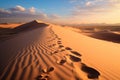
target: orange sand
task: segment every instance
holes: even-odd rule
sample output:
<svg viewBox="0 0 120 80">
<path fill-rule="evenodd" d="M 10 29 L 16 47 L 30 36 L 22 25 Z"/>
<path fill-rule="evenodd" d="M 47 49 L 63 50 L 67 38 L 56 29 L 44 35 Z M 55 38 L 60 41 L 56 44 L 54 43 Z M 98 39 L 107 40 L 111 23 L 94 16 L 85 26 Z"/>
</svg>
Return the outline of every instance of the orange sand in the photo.
<svg viewBox="0 0 120 80">
<path fill-rule="evenodd" d="M 43 26 L 39 28 L 38 28 L 31 30 L 24 30 L 24 32 L 21 32 L 16 35 L 15 34 L 13 38 L 3 41 L 5 42 L 0 43 L 0 80 L 119 80 L 120 68 L 119 69 L 120 64 L 118 61 L 120 60 L 119 55 L 120 49 L 120 45 L 116 43 L 109 42 L 91 38 L 80 34 L 71 30 L 66 29 L 66 28 L 55 25 L 50 24 L 47 26 Z M 38 21 L 34 21 L 34 27 L 39 25 Z M 23 26 L 22 29 L 24 29 Z"/>
</svg>

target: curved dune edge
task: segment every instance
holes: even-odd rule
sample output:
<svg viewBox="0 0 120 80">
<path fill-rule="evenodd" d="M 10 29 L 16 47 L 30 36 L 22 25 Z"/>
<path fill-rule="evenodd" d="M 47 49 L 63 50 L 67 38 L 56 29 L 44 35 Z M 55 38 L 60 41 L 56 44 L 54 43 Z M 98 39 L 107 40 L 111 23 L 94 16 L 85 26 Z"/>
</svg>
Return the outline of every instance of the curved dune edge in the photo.
<svg viewBox="0 0 120 80">
<path fill-rule="evenodd" d="M 64 45 L 68 46 L 82 54 L 82 61 L 88 65 L 91 66 L 100 72 L 101 76 L 100 74 L 99 80 L 118 80 L 120 79 L 119 74 L 120 76 L 120 67 L 119 69 L 120 63 L 118 62 L 120 59 L 119 60 L 120 53 L 119 55 L 120 51 L 120 44 L 106 41 L 102 40 L 89 37 L 83 35 L 74 31 L 69 29 L 60 27 L 61 26 L 55 27 L 57 26 L 56 24 L 54 28 L 53 26 L 53 30 L 54 30 L 56 34 L 62 38 L 63 42 Z"/>
<path fill-rule="evenodd" d="M 2 57 L 2 66 L 0 66 L 0 71 L 1 69 L 0 76 L 0 80 L 63 80 L 84 80 L 111 79 L 120 79 L 118 75 L 117 74 L 119 74 L 119 72 L 115 74 L 117 75 L 115 76 L 113 76 L 113 74 L 105 72 L 104 74 L 104 65 L 99 67 L 99 58 L 98 61 L 91 58 L 91 56 L 89 57 L 86 56 L 92 55 L 91 51 L 88 49 L 93 49 L 93 47 L 90 48 L 88 47 L 92 45 L 86 46 L 88 45 L 82 45 L 84 44 L 82 39 L 93 41 L 94 41 L 94 39 L 92 39 L 70 31 L 58 26 L 54 25 L 49 25 L 51 26 L 39 28 L 35 30 L 32 30 L 22 34 L 19 34 L 17 37 L 10 40 L 6 41 L 0 45 L 0 50 L 2 50 L 2 54 L 0 55 L 6 56 L 4 55 L 11 54 L 9 57 L 12 57 L 8 60 L 5 56 L 4 59 Z M 1 49 L 4 49 L 3 45 L 7 47 L 7 51 Z M 12 42 L 17 42 L 17 44 L 12 45 L 9 43 L 14 43 Z M 102 41 L 96 40 L 95 41 L 101 42 Z M 96 55 L 94 55 L 95 58 L 96 60 Z M 86 50 L 87 48 L 88 50 L 88 51 Z M 92 62 L 93 60 L 94 64 Z M 111 76 L 106 76 L 109 75 Z M 81 42 L 81 46 L 80 44 Z M 18 45 L 19 43 L 19 47 Z"/>
</svg>

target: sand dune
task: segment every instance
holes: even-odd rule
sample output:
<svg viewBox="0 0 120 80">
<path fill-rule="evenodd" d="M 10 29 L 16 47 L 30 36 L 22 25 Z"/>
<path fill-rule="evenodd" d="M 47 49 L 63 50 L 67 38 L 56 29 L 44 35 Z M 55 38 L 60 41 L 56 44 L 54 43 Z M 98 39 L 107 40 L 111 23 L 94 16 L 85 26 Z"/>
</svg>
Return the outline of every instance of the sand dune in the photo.
<svg viewBox="0 0 120 80">
<path fill-rule="evenodd" d="M 2 42 L 9 39 L 14 37 L 18 35 L 18 33 L 21 33 L 32 30 L 42 27 L 45 27 L 49 25 L 46 23 L 41 22 L 36 20 L 30 22 L 29 23 L 23 24 L 22 24 L 13 28 L 12 27 L 6 28 L 5 29 L 6 26 L 2 28 L 0 28 L 0 42 Z M 10 25 L 11 27 L 11 24 L 5 24 L 9 26 Z"/>
<path fill-rule="evenodd" d="M 25 24 L 25 25 L 29 25 L 30 29 L 26 29 L 29 28 L 28 26 L 23 27 L 25 26 L 23 25 L 20 29 L 20 27 L 16 28 L 16 30 L 21 32 L 19 33 L 13 38 L 7 40 L 1 43 L 0 44 L 0 80 L 107 80 L 114 79 L 118 80 L 120 79 L 119 75 L 120 73 L 119 64 L 115 61 L 119 61 L 118 54 L 120 51 L 119 49 L 120 45 L 102 41 L 101 41 L 84 36 L 78 33 L 74 32 L 70 30 L 66 30 L 65 28 L 50 24 L 46 26 L 46 25 L 42 23 L 42 24 L 36 21 L 35 21 Z M 108 50 L 102 49 L 108 46 L 112 48 L 107 48 L 114 50 L 108 54 Z M 113 53 L 115 49 L 117 51 L 114 56 L 116 58 L 113 58 Z M 36 30 L 33 28 L 37 26 Z M 102 58 L 107 58 L 108 60 L 104 59 Z M 111 59 L 109 62 L 109 58 Z M 105 43 L 104 44 L 104 45 L 101 44 Z M 98 46 L 97 48 L 95 47 Z"/>
<path fill-rule="evenodd" d="M 64 45 L 66 45 L 70 47 L 76 51 L 78 51 L 82 56 L 81 55 L 82 59 L 82 62 L 86 63 L 87 65 L 91 66 L 100 72 L 100 76 L 99 79 L 102 80 L 118 80 L 120 79 L 119 75 L 120 73 L 120 69 L 119 67 L 120 65 L 118 61 L 120 60 L 119 58 L 120 54 L 119 55 L 120 51 L 120 44 L 107 41 L 99 40 L 101 39 L 96 39 L 89 37 L 83 35 L 66 28 L 62 28 L 58 26 L 59 27 L 54 27 L 53 29 L 57 35 L 61 37 Z"/>
<path fill-rule="evenodd" d="M 90 34 L 89 35 L 89 36 L 95 38 L 104 40 L 113 42 L 118 43 L 120 43 L 120 34 L 116 34 L 112 32 L 95 32 Z"/>
<path fill-rule="evenodd" d="M 14 28 L 13 31 L 19 33 L 17 32 L 22 32 L 23 31 L 36 29 L 36 28 L 48 26 L 47 24 L 43 23 L 40 22 L 40 23 L 36 20 L 30 22 L 29 23 L 23 24 L 19 26 Z"/>
<path fill-rule="evenodd" d="M 15 23 L 17 24 L 9 23 L 0 23 L 0 28 L 16 28 L 14 27 L 19 26 L 23 23 Z"/>
</svg>

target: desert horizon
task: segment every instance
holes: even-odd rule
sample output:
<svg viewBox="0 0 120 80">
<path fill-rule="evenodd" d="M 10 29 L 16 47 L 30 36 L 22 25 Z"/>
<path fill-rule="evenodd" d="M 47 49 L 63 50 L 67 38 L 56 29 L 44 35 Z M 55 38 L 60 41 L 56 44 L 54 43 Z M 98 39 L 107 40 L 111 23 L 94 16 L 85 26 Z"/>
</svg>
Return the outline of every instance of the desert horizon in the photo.
<svg viewBox="0 0 120 80">
<path fill-rule="evenodd" d="M 120 80 L 120 57 L 120 9 L 119 11 L 120 5 L 120 0 L 51 0 L 53 1 L 45 0 L 41 1 L 37 0 L 15 0 L 7 1 L 1 0 L 0 7 L 0 80 Z"/>
</svg>

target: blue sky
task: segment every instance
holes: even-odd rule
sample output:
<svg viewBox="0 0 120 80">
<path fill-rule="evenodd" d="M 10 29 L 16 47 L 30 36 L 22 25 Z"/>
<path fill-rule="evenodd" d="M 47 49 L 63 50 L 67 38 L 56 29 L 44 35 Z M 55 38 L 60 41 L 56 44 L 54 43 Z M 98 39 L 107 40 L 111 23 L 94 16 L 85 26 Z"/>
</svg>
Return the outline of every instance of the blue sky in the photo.
<svg viewBox="0 0 120 80">
<path fill-rule="evenodd" d="M 43 10 L 48 13 L 52 13 L 54 11 L 55 13 L 59 13 L 61 9 L 62 10 L 64 11 L 64 8 L 69 8 L 72 6 L 69 4 L 68 3 L 69 0 L 61 0 L 63 1 L 59 0 L 18 0 L 20 1 L 16 0 L 9 0 L 11 1 L 7 0 L 0 0 L 1 4 L 0 5 L 1 8 L 6 8 L 6 9 L 11 7 L 15 7 L 16 5 L 20 5 L 26 8 L 34 7 L 39 10 Z M 52 9 L 53 11 L 51 11 Z"/>
<path fill-rule="evenodd" d="M 119 23 L 120 19 L 120 10 L 119 12 L 120 6 L 120 0 L 0 0 L 0 22 L 14 22 L 29 21 L 35 19 L 39 19 L 47 22 L 62 23 L 74 23 L 78 24 L 83 23 Z"/>
</svg>

